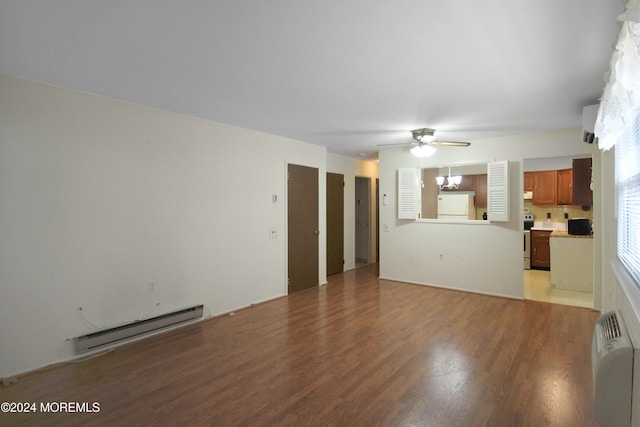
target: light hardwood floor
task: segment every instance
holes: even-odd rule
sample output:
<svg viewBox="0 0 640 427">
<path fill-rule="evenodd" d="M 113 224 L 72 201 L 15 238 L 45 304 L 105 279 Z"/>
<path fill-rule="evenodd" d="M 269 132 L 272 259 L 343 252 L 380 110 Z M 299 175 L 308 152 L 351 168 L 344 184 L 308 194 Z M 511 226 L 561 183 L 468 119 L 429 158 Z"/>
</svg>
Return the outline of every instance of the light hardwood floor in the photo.
<svg viewBox="0 0 640 427">
<path fill-rule="evenodd" d="M 380 280 L 374 264 L 331 277 L 328 284 L 236 312 L 234 316 L 221 316 L 122 347 L 98 357 L 58 367 L 19 379 L 17 384 L 0 388 L 0 401 L 29 402 L 99 402 L 100 413 L 13 414 L 0 412 L 0 425 L 93 425 L 310 426 L 595 426 L 592 407 L 590 344 L 592 329 L 598 314 L 588 309 L 530 301 L 521 301 Z"/>
</svg>

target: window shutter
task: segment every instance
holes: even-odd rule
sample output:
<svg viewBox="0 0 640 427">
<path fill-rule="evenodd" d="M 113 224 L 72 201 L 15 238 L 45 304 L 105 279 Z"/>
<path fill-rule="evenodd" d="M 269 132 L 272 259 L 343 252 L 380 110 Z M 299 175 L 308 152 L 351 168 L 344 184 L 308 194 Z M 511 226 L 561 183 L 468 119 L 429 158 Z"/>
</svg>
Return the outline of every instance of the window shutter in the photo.
<svg viewBox="0 0 640 427">
<path fill-rule="evenodd" d="M 398 170 L 398 219 L 417 219 L 418 196 L 417 191 L 417 169 L 413 168 L 402 168 Z"/>
<path fill-rule="evenodd" d="M 497 161 L 488 163 L 487 191 L 488 203 L 488 220 L 499 222 L 509 222 L 509 207 L 510 203 L 509 196 L 509 172 L 508 161 Z"/>
</svg>

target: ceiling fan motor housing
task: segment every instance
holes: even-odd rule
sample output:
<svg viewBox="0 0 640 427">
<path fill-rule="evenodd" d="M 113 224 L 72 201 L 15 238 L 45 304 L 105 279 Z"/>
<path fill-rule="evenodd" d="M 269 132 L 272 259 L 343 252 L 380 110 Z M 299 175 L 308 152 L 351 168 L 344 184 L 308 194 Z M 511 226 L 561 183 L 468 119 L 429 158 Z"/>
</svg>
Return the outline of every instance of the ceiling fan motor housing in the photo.
<svg viewBox="0 0 640 427">
<path fill-rule="evenodd" d="M 412 131 L 412 138 L 419 142 L 423 142 L 420 140 L 425 136 L 434 136 L 435 132 L 435 130 L 430 128 L 423 128 L 419 129 L 416 129 Z"/>
</svg>

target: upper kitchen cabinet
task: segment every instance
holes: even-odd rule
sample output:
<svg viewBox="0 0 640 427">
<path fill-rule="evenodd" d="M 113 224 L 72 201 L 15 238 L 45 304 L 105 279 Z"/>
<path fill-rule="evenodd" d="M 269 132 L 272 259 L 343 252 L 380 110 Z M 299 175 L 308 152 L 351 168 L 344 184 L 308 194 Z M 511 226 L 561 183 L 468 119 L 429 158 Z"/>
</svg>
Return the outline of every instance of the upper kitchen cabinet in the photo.
<svg viewBox="0 0 640 427">
<path fill-rule="evenodd" d="M 557 170 L 557 205 L 574 205 L 573 176 L 573 169 L 565 169 L 563 170 Z"/>
<path fill-rule="evenodd" d="M 476 181 L 476 206 L 481 207 L 487 207 L 487 174 L 482 174 L 480 175 L 476 175 L 475 179 Z"/>
<path fill-rule="evenodd" d="M 534 179 L 533 172 L 524 172 L 524 191 L 533 191 L 534 187 Z"/>
<path fill-rule="evenodd" d="M 557 173 L 554 169 L 550 171 L 543 171 L 533 172 L 533 199 L 532 201 L 534 205 L 555 205 L 557 201 Z"/>
<path fill-rule="evenodd" d="M 575 205 L 586 206 L 593 206 L 593 193 L 591 188 L 592 172 L 592 158 L 583 158 L 581 159 L 573 159 L 573 196 Z"/>
</svg>

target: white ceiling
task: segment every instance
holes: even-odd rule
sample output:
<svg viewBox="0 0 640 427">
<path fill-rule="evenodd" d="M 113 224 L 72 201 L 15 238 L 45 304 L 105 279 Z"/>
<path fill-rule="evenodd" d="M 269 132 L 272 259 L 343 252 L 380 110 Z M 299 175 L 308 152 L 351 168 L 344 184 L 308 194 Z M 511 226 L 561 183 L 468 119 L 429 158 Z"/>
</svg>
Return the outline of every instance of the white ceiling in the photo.
<svg viewBox="0 0 640 427">
<path fill-rule="evenodd" d="M 494 136 L 581 126 L 582 106 L 597 102 L 620 25 L 616 18 L 623 10 L 623 0 L 369 0 L 313 1 L 293 0 L 202 0 L 198 1 L 118 0 L 0 0 L 0 70 L 2 74 L 34 80 L 322 145 L 330 152 L 351 156 L 376 153 L 378 144 L 411 141 L 409 130 L 420 127 L 435 127 L 438 139 L 473 140 Z"/>
</svg>

